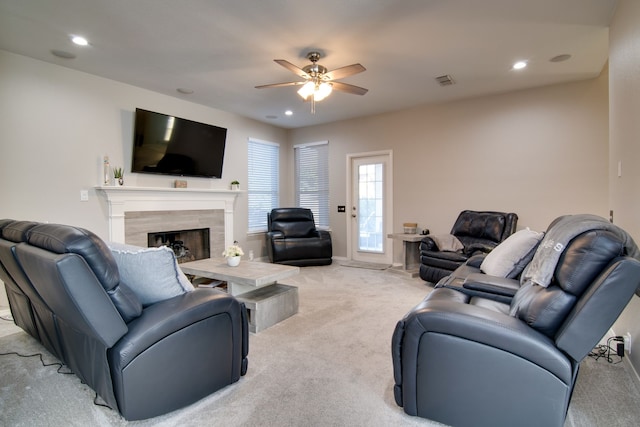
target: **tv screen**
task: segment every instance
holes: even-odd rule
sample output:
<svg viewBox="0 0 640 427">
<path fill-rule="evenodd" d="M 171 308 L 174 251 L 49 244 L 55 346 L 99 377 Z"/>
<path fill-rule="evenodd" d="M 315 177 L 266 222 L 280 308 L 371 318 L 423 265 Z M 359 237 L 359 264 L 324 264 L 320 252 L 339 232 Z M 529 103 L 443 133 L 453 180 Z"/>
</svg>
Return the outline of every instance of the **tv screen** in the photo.
<svg viewBox="0 0 640 427">
<path fill-rule="evenodd" d="M 183 176 L 221 178 L 223 165 L 227 129 L 176 117 L 137 108 L 135 114 L 132 165 L 131 172 L 142 173 L 150 173 Z"/>
</svg>

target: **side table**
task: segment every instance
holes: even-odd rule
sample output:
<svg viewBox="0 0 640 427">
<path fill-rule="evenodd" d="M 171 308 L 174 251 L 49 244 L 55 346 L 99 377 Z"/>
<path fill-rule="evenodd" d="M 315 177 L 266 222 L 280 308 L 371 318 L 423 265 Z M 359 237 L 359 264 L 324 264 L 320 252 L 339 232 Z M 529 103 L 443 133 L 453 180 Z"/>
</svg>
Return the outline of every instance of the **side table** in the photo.
<svg viewBox="0 0 640 427">
<path fill-rule="evenodd" d="M 386 236 L 395 240 L 402 240 L 402 265 L 390 268 L 388 271 L 399 273 L 413 278 L 419 276 L 419 246 L 422 238 L 426 236 L 419 234 L 415 234 L 393 233 Z"/>
</svg>

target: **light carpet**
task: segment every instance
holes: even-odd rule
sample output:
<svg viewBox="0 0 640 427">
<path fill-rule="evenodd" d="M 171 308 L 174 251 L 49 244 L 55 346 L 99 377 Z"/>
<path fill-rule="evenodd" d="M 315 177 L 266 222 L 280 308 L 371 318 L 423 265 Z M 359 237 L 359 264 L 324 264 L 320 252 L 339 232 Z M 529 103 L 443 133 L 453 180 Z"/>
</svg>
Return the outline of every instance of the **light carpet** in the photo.
<svg viewBox="0 0 640 427">
<path fill-rule="evenodd" d="M 249 366 L 248 373 L 237 382 L 186 408 L 145 421 L 126 422 L 115 411 L 93 404 L 94 393 L 75 376 L 57 374 L 55 367 L 42 367 L 37 358 L 0 357 L 0 425 L 7 426 L 239 426 L 440 426 L 436 422 L 406 415 L 393 399 L 393 375 L 390 351 L 390 341 L 396 322 L 432 289 L 423 280 L 400 277 L 390 272 L 334 266 L 301 268 L 301 275 L 288 279 L 286 283 L 299 286 L 300 309 L 298 314 L 276 325 L 250 337 Z M 635 426 L 640 416 L 638 390 L 621 365 L 612 365 L 601 361 L 586 360 L 578 380 L 566 426 Z M 0 351 L 45 352 L 38 343 L 16 327 L 14 333 L 0 338 Z M 191 357 L 206 357 L 206 355 L 185 355 L 184 364 Z M 49 354 L 45 361 L 56 361 Z"/>
<path fill-rule="evenodd" d="M 391 267 L 391 264 L 380 263 L 366 262 L 349 260 L 341 263 L 340 265 L 345 267 L 360 268 L 374 270 L 385 270 Z"/>
</svg>

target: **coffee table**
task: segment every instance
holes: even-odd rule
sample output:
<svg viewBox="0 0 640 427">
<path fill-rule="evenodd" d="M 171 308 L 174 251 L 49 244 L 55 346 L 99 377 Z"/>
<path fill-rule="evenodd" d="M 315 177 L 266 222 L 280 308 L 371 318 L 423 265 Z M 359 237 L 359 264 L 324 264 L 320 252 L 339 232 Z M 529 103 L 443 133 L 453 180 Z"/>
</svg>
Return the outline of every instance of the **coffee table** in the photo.
<svg viewBox="0 0 640 427">
<path fill-rule="evenodd" d="M 299 274 L 299 267 L 253 261 L 241 261 L 239 265 L 234 267 L 228 266 L 224 258 L 209 258 L 178 264 L 184 273 L 219 280 L 226 281 L 228 292 L 244 303 L 248 310 L 250 330 L 255 333 L 265 329 L 297 313 L 298 309 L 298 287 L 278 283 L 279 280 Z"/>
</svg>

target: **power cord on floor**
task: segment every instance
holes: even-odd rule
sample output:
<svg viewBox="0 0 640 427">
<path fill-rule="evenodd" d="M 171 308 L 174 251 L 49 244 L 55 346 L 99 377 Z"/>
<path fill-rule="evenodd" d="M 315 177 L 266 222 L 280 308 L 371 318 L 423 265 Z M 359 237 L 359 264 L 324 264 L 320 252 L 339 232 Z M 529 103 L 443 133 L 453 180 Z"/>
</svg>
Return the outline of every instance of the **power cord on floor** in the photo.
<svg viewBox="0 0 640 427">
<path fill-rule="evenodd" d="M 13 317 L 10 315 L 6 317 L 4 316 L 0 316 L 0 319 L 5 321 L 12 322 L 14 321 Z"/>
<path fill-rule="evenodd" d="M 616 364 L 621 362 L 624 355 L 624 338 L 621 336 L 609 337 L 606 344 L 598 345 L 587 355 L 597 361 L 601 358 L 605 358 L 606 361 L 610 363 Z M 616 342 L 616 348 L 613 348 L 611 344 L 612 342 Z"/>
<path fill-rule="evenodd" d="M 69 375 L 75 374 L 71 371 L 66 372 L 61 370 L 66 366 L 59 362 L 47 363 L 44 361 L 42 353 L 26 354 L 21 354 L 17 352 L 1 352 L 0 356 L 5 356 L 14 355 L 22 358 L 39 357 L 41 363 L 43 367 L 58 366 L 56 371 L 58 374 Z M 109 409 L 113 409 L 108 404 L 102 403 L 98 401 L 99 397 L 95 391 L 95 395 L 93 401 L 94 405 L 104 407 Z M 81 381 L 82 384 L 86 384 L 82 380 Z"/>
<path fill-rule="evenodd" d="M 37 353 L 24 355 L 17 352 L 1 352 L 0 356 L 15 355 L 19 357 L 26 358 L 35 357 L 39 357 L 41 363 L 43 367 L 58 366 L 56 372 L 60 374 L 69 375 L 74 373 L 70 371 L 66 372 L 61 370 L 66 366 L 59 362 L 46 363 L 43 358 L 43 353 Z"/>
</svg>

